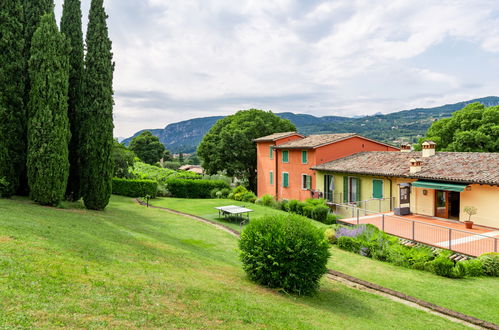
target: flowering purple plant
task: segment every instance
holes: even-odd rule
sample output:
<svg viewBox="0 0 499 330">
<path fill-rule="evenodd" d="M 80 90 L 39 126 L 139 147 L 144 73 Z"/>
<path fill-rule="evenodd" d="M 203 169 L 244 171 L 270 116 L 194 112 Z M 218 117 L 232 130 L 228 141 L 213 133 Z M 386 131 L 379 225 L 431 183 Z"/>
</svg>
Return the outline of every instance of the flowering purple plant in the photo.
<svg viewBox="0 0 499 330">
<path fill-rule="evenodd" d="M 355 238 L 364 233 L 366 229 L 366 226 L 362 225 L 361 226 L 349 228 L 350 227 L 341 227 L 336 230 L 336 237 L 339 238 L 344 236 L 346 237 L 350 237 Z"/>
</svg>

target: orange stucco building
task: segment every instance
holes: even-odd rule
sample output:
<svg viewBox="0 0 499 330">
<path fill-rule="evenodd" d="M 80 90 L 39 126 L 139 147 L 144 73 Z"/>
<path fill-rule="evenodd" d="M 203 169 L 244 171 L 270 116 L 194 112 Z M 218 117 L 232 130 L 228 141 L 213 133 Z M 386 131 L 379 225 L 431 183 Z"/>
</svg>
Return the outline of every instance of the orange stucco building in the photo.
<svg viewBox="0 0 499 330">
<path fill-rule="evenodd" d="M 257 147 L 257 170 L 258 190 L 257 195 L 260 197 L 267 194 L 274 196 L 277 200 L 288 199 L 304 200 L 313 196 L 318 189 L 323 191 L 322 187 L 316 187 L 315 171 L 311 169 L 312 167 L 363 151 L 399 151 L 398 148 L 351 133 L 313 135 L 306 137 L 295 132 L 283 132 L 255 139 Z"/>
</svg>

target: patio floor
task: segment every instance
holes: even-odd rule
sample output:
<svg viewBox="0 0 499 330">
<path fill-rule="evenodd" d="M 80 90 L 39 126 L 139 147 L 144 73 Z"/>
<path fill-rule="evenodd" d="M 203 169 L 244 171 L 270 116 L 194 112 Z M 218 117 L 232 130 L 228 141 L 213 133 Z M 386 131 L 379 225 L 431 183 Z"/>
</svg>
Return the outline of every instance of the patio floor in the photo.
<svg viewBox="0 0 499 330">
<path fill-rule="evenodd" d="M 341 221 L 356 224 L 372 224 L 384 231 L 390 234 L 437 247 L 449 249 L 461 253 L 473 256 L 478 256 L 487 252 L 497 252 L 499 248 L 499 229 L 495 229 L 474 225 L 472 229 L 466 229 L 463 223 L 455 221 L 438 218 L 419 215 L 395 216 L 391 213 L 385 213 L 366 216 L 361 216 L 357 223 L 357 218 L 342 219 Z"/>
</svg>

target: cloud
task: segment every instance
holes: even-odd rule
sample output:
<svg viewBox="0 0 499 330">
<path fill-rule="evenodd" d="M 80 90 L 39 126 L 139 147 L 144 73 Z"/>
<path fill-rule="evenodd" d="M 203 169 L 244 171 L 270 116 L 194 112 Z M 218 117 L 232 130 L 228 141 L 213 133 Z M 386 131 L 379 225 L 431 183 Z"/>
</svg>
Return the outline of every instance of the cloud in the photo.
<svg viewBox="0 0 499 330">
<path fill-rule="evenodd" d="M 313 0 L 237 1 L 215 0 L 106 0 L 106 4 L 116 66 L 115 79 L 116 100 L 115 115 L 116 135 L 125 136 L 144 128 L 163 127 L 172 122 L 199 116 L 226 114 L 250 107 L 324 115 L 354 115 L 396 111 L 412 107 L 431 106 L 494 94 L 499 88 L 495 78 L 499 72 L 499 65 L 490 59 L 499 54 L 499 2 L 488 0 L 464 1 L 353 0 L 333 1 Z M 447 54 L 446 49 L 455 43 L 463 43 L 467 51 Z M 82 0 L 86 20 L 90 0 Z M 449 60 L 443 60 L 439 53 L 445 52 Z M 56 0 L 58 13 L 62 0 Z"/>
</svg>

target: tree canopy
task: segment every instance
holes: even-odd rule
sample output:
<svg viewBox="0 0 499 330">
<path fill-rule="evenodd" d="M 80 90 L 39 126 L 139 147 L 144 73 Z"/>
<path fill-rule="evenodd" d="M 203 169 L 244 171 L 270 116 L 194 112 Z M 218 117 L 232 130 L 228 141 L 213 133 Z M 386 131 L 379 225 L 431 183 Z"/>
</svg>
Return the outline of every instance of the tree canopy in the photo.
<svg viewBox="0 0 499 330">
<path fill-rule="evenodd" d="M 84 54 L 81 5 L 80 0 L 65 0 L 61 20 L 61 31 L 67 38 L 71 46 L 70 59 L 69 84 L 68 97 L 68 114 L 71 133 L 69 152 L 70 170 L 66 195 L 69 200 L 78 200 L 80 197 L 80 181 L 81 173 L 80 150 L 80 127 L 79 122 L 81 117 L 80 112 L 82 103 L 81 82 L 84 70 Z"/>
<path fill-rule="evenodd" d="M 28 180 L 31 198 L 40 204 L 55 206 L 63 199 L 66 189 L 69 168 L 68 153 L 68 145 L 70 137 L 67 109 L 68 76 L 69 68 L 69 45 L 63 34 L 59 32 L 53 12 L 43 16 L 38 28 L 34 33 L 31 45 L 31 57 L 29 63 L 29 69 L 31 85 L 29 106 L 28 131 L 28 151 L 27 158 Z"/>
<path fill-rule="evenodd" d="M 150 131 L 144 131 L 139 135 L 132 140 L 130 144 L 130 149 L 144 162 L 148 164 L 153 165 L 157 163 L 165 154 L 165 149 L 164 145 L 160 142 L 158 137 L 154 136 Z"/>
<path fill-rule="evenodd" d="M 87 53 L 85 59 L 85 69 L 82 81 L 83 104 L 81 110 L 80 129 L 81 147 L 80 151 L 82 168 L 82 182 L 81 189 L 84 203 L 86 208 L 96 210 L 103 210 L 108 204 L 112 190 L 112 178 L 114 173 L 112 151 L 114 141 L 113 134 L 113 107 L 114 103 L 113 96 L 113 78 L 114 66 L 111 41 L 109 37 L 107 23 L 107 15 L 103 6 L 103 0 L 92 0 L 90 9 L 86 40 Z"/>
<path fill-rule="evenodd" d="M 26 114 L 24 101 L 25 85 L 25 74 L 26 64 L 24 60 L 24 52 L 23 9 L 21 0 L 10 0 L 8 1 L 0 1 L 0 43 L 0 179 L 4 179 L 4 185 L 0 185 L 0 196 L 10 196 L 15 193 L 18 188 L 21 175 L 25 172 L 26 156 Z"/>
<path fill-rule="evenodd" d="M 135 154 L 124 145 L 115 140 L 113 145 L 113 149 L 114 171 L 114 176 L 120 178 L 131 178 L 132 176 L 129 170 L 134 164 Z"/>
<path fill-rule="evenodd" d="M 224 118 L 218 121 L 205 136 L 198 148 L 197 154 L 202 160 L 202 165 L 209 174 L 215 174 L 220 171 L 226 171 L 226 175 L 237 177 L 248 180 L 249 188 L 256 192 L 256 171 L 257 167 L 256 152 L 256 146 L 253 140 L 260 137 L 280 132 L 295 131 L 296 127 L 288 120 L 282 119 L 269 111 L 251 109 L 240 111 L 233 115 Z"/>
<path fill-rule="evenodd" d="M 433 123 L 427 132 L 426 137 L 420 139 L 420 143 L 425 140 L 432 140 L 436 142 L 438 150 L 445 151 L 468 152 L 499 152 L 499 106 L 487 107 L 479 103 L 473 103 L 458 111 L 454 112 L 451 117 L 439 120 Z"/>
</svg>

